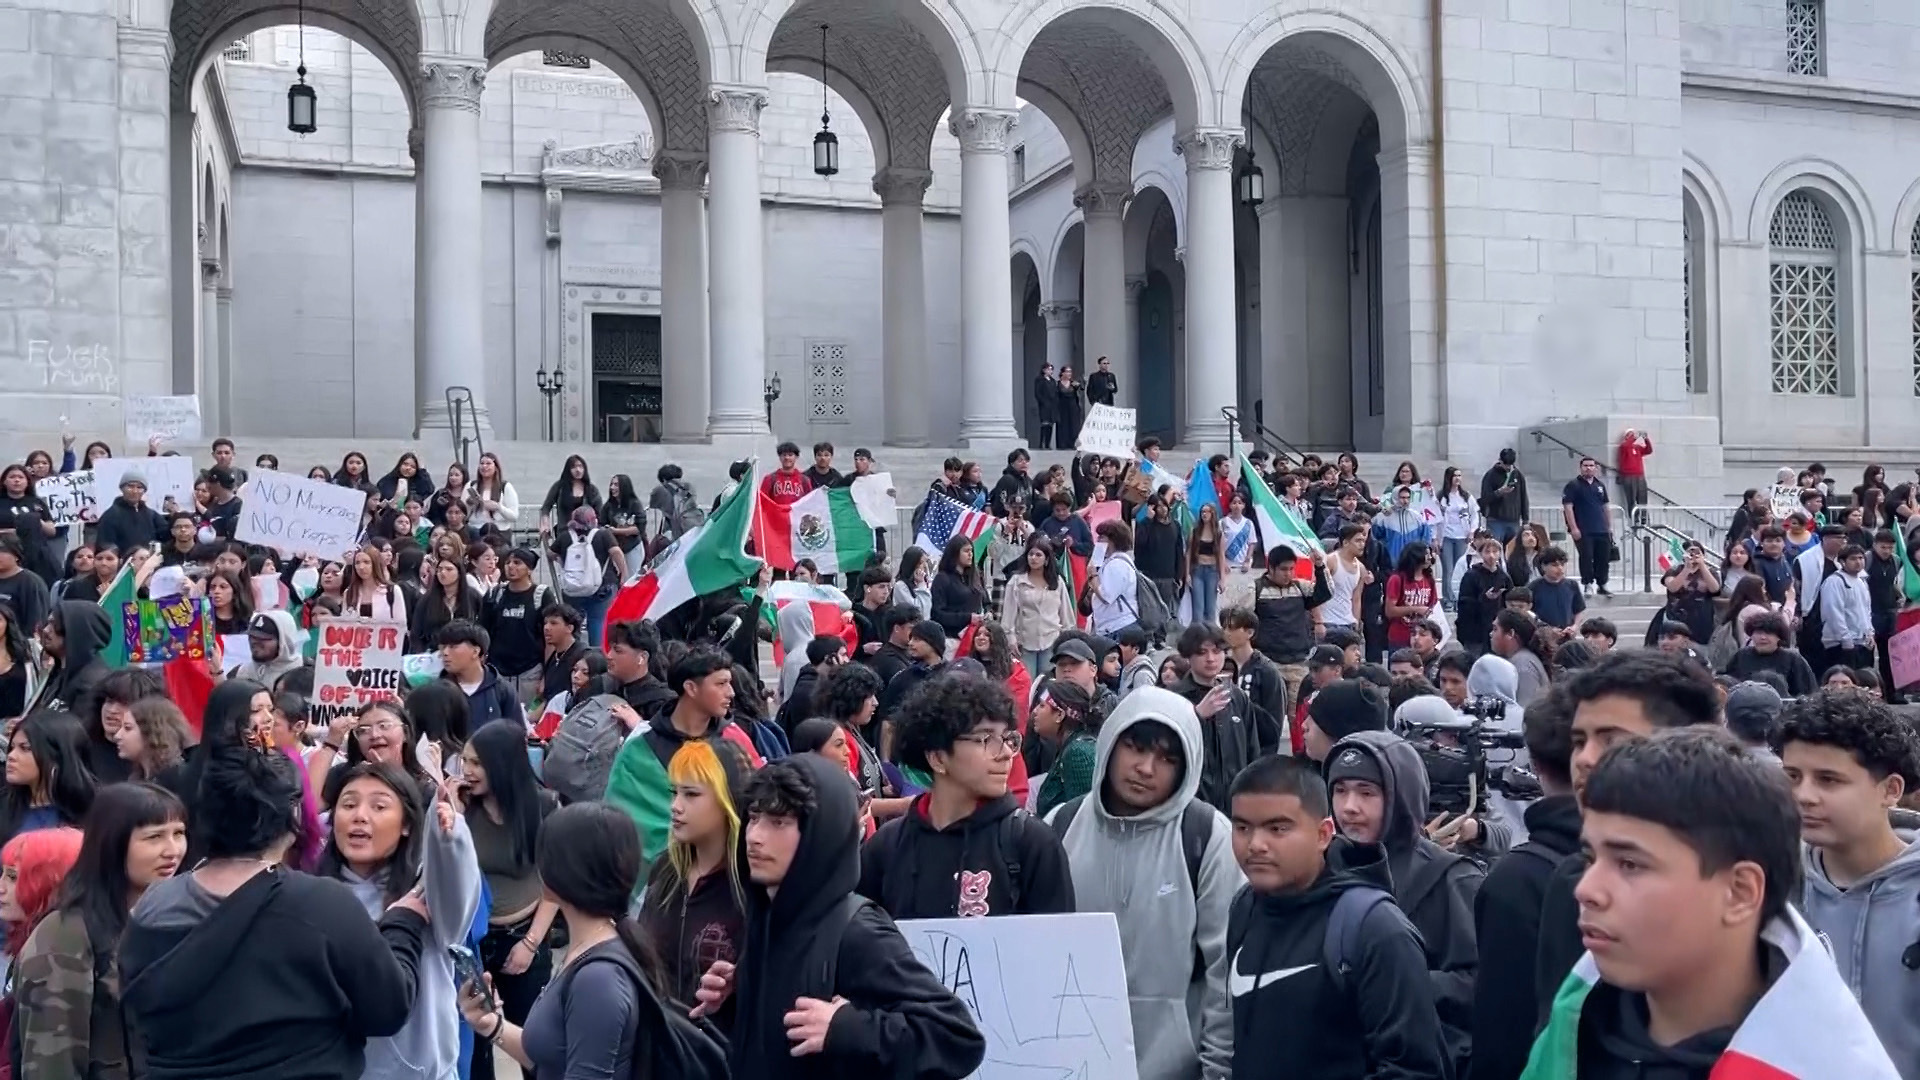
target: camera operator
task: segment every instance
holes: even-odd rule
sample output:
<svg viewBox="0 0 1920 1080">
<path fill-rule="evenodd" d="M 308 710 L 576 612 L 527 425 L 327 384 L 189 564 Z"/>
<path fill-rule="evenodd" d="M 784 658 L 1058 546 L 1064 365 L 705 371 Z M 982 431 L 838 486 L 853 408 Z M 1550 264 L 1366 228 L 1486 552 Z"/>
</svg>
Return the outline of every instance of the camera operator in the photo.
<svg viewBox="0 0 1920 1080">
<path fill-rule="evenodd" d="M 1477 946 L 1471 910 L 1485 872 L 1474 862 L 1428 839 L 1423 828 L 1428 802 L 1428 777 L 1419 754 L 1405 738 L 1386 732 L 1367 731 L 1345 737 L 1333 745 L 1327 758 L 1326 775 L 1333 797 L 1335 822 L 1342 836 L 1357 843 L 1381 845 L 1385 850 L 1395 902 L 1418 931 L 1422 940 L 1452 1074 L 1463 1075 L 1469 1052 L 1469 1036 Z"/>
<path fill-rule="evenodd" d="M 1484 748 L 1464 744 L 1460 734 L 1479 718 L 1456 711 L 1435 693 L 1410 698 L 1393 715 L 1392 730 L 1402 735 L 1421 755 L 1429 792 L 1424 816 L 1426 837 L 1448 851 L 1463 854 L 1485 867 L 1508 851 L 1514 840 L 1509 816 L 1491 808 L 1490 797 L 1498 793 L 1490 786 Z"/>
</svg>

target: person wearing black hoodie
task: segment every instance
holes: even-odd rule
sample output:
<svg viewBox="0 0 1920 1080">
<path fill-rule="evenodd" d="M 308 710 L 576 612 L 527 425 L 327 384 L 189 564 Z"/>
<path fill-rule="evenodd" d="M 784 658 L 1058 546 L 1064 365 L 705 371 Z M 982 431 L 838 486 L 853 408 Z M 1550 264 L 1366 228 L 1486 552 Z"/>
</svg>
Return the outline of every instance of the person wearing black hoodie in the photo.
<svg viewBox="0 0 1920 1080">
<path fill-rule="evenodd" d="M 129 471 L 120 478 L 120 494 L 108 508 L 100 514 L 95 545 L 111 547 L 117 551 L 146 546 L 168 537 L 170 528 L 165 518 L 144 503 L 147 486 L 144 475 L 136 471 Z"/>
<path fill-rule="evenodd" d="M 911 630 L 921 617 L 916 606 L 901 604 L 890 604 L 879 612 L 877 619 L 880 647 L 870 654 L 854 657 L 855 661 L 866 664 L 879 677 L 883 690 L 895 675 L 912 665 L 914 659 L 907 648 Z"/>
<path fill-rule="evenodd" d="M 1470 1053 L 1469 1033 L 1477 951 L 1473 906 L 1485 872 L 1478 864 L 1429 840 L 1423 827 L 1428 818 L 1429 780 L 1419 753 L 1403 737 L 1383 731 L 1365 731 L 1344 737 L 1331 747 L 1325 762 L 1326 778 L 1334 799 L 1335 818 L 1343 836 L 1365 843 L 1379 843 L 1385 850 L 1394 898 L 1421 936 L 1452 1075 L 1463 1073 Z"/>
<path fill-rule="evenodd" d="M 1527 1063 L 1534 1032 L 1526 1018 L 1535 1010 L 1539 991 L 1534 980 L 1543 902 L 1557 865 L 1580 850 L 1581 810 L 1572 793 L 1571 768 L 1573 703 L 1564 690 L 1555 689 L 1527 706 L 1523 721 L 1527 750 L 1544 794 L 1523 811 L 1529 838 L 1492 866 L 1473 902 L 1479 953 L 1472 1009 L 1472 1062 L 1466 1080 L 1518 1080 Z"/>
<path fill-rule="evenodd" d="M 207 859 L 195 869 L 152 885 L 134 907 L 118 953 L 123 1007 L 146 1052 L 146 1076 L 154 1080 L 353 1080 L 364 1073 L 366 1040 L 398 1033 L 412 1012 L 428 926 L 425 900 L 409 892 L 389 906 L 377 926 L 344 883 L 284 870 L 278 864 L 293 842 L 300 796 L 296 781 L 250 749 L 227 747 L 213 752 L 193 815 L 208 840 Z"/>
<path fill-rule="evenodd" d="M 82 717 L 99 715 L 96 688 L 112 669 L 99 655 L 112 641 L 111 619 L 100 605 L 81 601 L 65 601 L 55 607 L 38 632 L 42 650 L 54 660 L 38 702 L 38 708 L 68 711 Z"/>
<path fill-rule="evenodd" d="M 1024 449 L 1015 449 L 1008 453 L 1006 467 L 990 494 L 990 509 L 996 517 L 1006 518 L 1009 512 L 1008 507 L 1017 504 L 1025 511 L 1033 496 L 1033 483 L 1029 474 L 1030 454 Z"/>
<path fill-rule="evenodd" d="M 800 723 L 817 715 L 813 705 L 813 692 L 831 669 L 846 661 L 846 644 L 843 638 L 833 635 L 816 635 L 805 647 L 808 664 L 798 674 L 786 699 L 781 702 L 775 716 L 775 721 L 789 738 Z"/>
<path fill-rule="evenodd" d="M 1205 750 L 1197 798 L 1225 812 L 1228 806 L 1228 790 L 1235 776 L 1266 749 L 1277 749 L 1279 742 L 1278 726 L 1262 724 L 1250 698 L 1224 670 L 1228 647 L 1224 632 L 1209 624 L 1196 622 L 1182 631 L 1177 646 L 1178 654 L 1189 662 L 1189 671 L 1169 688 L 1192 704 L 1200 721 Z"/>
<path fill-rule="evenodd" d="M 1233 1011 L 1234 1075 L 1286 1080 L 1443 1080 L 1450 1075 L 1443 1056 L 1441 1028 L 1419 936 L 1392 899 L 1386 854 L 1378 844 L 1358 844 L 1336 835 L 1326 783 L 1310 761 L 1270 755 L 1245 768 L 1233 781 L 1231 796 L 1235 857 L 1249 883 L 1234 898 L 1228 921 L 1229 987 Z"/>
<path fill-rule="evenodd" d="M 613 623 L 607 630 L 607 676 L 615 688 L 612 692 L 626 701 L 639 721 L 649 721 L 672 708 L 679 698 L 675 690 L 654 674 L 656 663 L 664 670 L 664 660 L 658 660 L 663 651 L 657 631 L 646 621 Z"/>
<path fill-rule="evenodd" d="M 714 1010 L 731 994 L 737 1007 L 728 1056 L 733 1076 L 766 1080 L 884 1080 L 905 1075 L 921 1080 L 959 1080 L 972 1074 L 985 1059 L 986 1043 L 965 1005 L 919 962 L 887 913 L 854 893 L 860 877 L 859 816 L 855 790 L 844 768 L 817 755 L 803 754 L 780 760 L 753 774 L 745 794 L 748 868 L 746 948 L 738 966 L 717 962 L 702 980 L 696 1015 Z"/>
<path fill-rule="evenodd" d="M 933 776 L 931 790 L 915 799 L 905 815 L 886 823 L 862 850 L 859 892 L 897 920 L 985 916 L 1072 913 L 1075 909 L 1073 885 L 1064 850 L 1054 830 L 1021 809 L 1008 789 L 1011 767 L 1019 753 L 1020 734 L 1011 697 L 1002 683 L 954 670 L 931 678 L 906 701 L 896 721 L 895 749 L 899 763 Z"/>
</svg>

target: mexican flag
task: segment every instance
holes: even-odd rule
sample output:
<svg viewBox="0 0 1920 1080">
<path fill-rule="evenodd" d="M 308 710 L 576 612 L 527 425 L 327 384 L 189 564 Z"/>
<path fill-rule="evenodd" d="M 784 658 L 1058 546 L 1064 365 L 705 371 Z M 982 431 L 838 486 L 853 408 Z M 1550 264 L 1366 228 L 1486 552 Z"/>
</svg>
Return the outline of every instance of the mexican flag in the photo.
<svg viewBox="0 0 1920 1080">
<path fill-rule="evenodd" d="M 1670 538 L 1667 550 L 1658 557 L 1658 567 L 1663 574 L 1680 565 L 1684 560 L 1684 550 L 1678 537 Z"/>
<path fill-rule="evenodd" d="M 853 655 L 858 646 L 857 628 L 851 614 L 852 602 L 846 593 L 828 586 L 787 580 L 775 582 L 768 587 L 765 604 L 776 613 L 774 649 L 775 662 L 780 663 L 789 649 L 805 649 L 807 641 L 786 642 L 777 635 L 778 622 L 777 613 L 793 604 L 806 605 L 812 617 L 815 636 L 828 635 L 847 639 L 849 655 Z"/>
<path fill-rule="evenodd" d="M 1712 1080 L 1821 1080 L 1844 1077 L 1848 1080 L 1898 1080 L 1899 1075 L 1823 943 L 1799 914 L 1790 908 L 1763 931 L 1762 939 L 1785 954 L 1789 964 L 1747 1015 L 1711 1071 Z M 1580 1018 L 1588 993 L 1601 977 L 1591 953 L 1581 959 L 1554 998 L 1548 1024 L 1536 1040 L 1521 1080 L 1576 1080 Z"/>
<path fill-rule="evenodd" d="M 1268 549 L 1284 543 L 1293 549 L 1296 555 L 1294 577 L 1311 581 L 1314 571 L 1315 555 L 1323 549 L 1321 543 L 1306 523 L 1281 502 L 1244 454 L 1240 460 L 1244 480 L 1253 500 L 1252 508 L 1262 544 Z"/>
<path fill-rule="evenodd" d="M 873 528 L 862 518 L 850 488 L 818 488 L 791 504 L 781 504 L 756 491 L 758 509 L 754 531 L 756 548 L 771 566 L 790 571 L 799 559 L 811 559 L 821 574 L 858 571 L 874 548 Z"/>
<path fill-rule="evenodd" d="M 612 598 L 606 616 L 607 627 L 621 622 L 660 618 L 687 601 L 737 586 L 757 574 L 762 561 L 746 553 L 745 545 L 754 520 L 755 494 L 752 484 L 741 483 L 704 523 L 687 531 L 652 560 Z"/>
<path fill-rule="evenodd" d="M 1059 574 L 1068 587 L 1076 608 L 1076 619 L 1079 627 L 1084 630 L 1089 622 L 1088 618 L 1077 614 L 1079 600 L 1090 576 L 1090 558 L 1075 554 L 1069 546 L 1063 546 L 1059 559 Z"/>
<path fill-rule="evenodd" d="M 1900 594 L 1906 604 L 1920 604 L 1920 569 L 1916 568 L 1913 559 L 1913 553 L 1907 548 L 1906 527 L 1903 523 L 1897 523 L 1892 530 L 1895 539 L 1896 557 L 1901 567 L 1900 586 Z"/>
</svg>

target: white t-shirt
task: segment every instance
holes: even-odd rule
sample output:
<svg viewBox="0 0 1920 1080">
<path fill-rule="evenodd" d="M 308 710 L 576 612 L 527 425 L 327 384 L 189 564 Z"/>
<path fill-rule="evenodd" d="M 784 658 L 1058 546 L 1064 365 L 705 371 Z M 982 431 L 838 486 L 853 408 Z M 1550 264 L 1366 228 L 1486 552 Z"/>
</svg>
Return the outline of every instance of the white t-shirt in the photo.
<svg viewBox="0 0 1920 1080">
<path fill-rule="evenodd" d="M 1320 609 L 1323 623 L 1332 626 L 1355 626 L 1358 620 L 1352 606 L 1353 594 L 1360 582 L 1361 568 L 1357 562 L 1351 570 L 1345 565 L 1342 557 L 1334 555 L 1327 559 L 1331 596 Z"/>
<path fill-rule="evenodd" d="M 1138 578 L 1131 554 L 1117 554 L 1104 561 L 1098 576 L 1099 587 L 1093 599 L 1090 621 L 1094 634 L 1109 635 L 1139 620 L 1136 591 Z"/>
<path fill-rule="evenodd" d="M 1237 520 L 1229 515 L 1220 519 L 1220 526 L 1225 560 L 1229 571 L 1246 571 L 1252 567 L 1254 522 L 1244 517 Z"/>
</svg>

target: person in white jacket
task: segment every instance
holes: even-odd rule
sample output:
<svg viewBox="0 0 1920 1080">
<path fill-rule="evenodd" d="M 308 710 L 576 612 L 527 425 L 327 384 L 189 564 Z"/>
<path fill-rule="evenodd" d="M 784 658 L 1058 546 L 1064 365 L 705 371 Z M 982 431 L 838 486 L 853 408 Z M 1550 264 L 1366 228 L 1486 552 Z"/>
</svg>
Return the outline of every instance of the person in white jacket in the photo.
<svg viewBox="0 0 1920 1080">
<path fill-rule="evenodd" d="M 511 532 L 518 521 L 520 506 L 514 487 L 505 480 L 499 458 L 490 451 L 480 454 L 477 478 L 467 487 L 471 525 L 484 531 L 489 528 L 504 532 Z"/>
<path fill-rule="evenodd" d="M 1821 634 L 1829 665 L 1842 665 L 1852 668 L 1871 668 L 1874 663 L 1874 635 L 1869 587 L 1865 574 L 1865 550 L 1857 544 L 1848 544 L 1840 553 L 1840 571 L 1825 578 L 1820 584 Z"/>
<path fill-rule="evenodd" d="M 1464 475 L 1458 467 L 1449 467 L 1444 474 L 1438 499 L 1440 518 L 1439 523 L 1440 565 L 1451 570 L 1443 580 L 1443 603 L 1447 611 L 1455 611 L 1460 577 L 1464 575 L 1476 533 L 1481 528 L 1481 516 L 1477 500 L 1466 488 Z"/>
<path fill-rule="evenodd" d="M 1068 584 L 1061 576 L 1051 548 L 1043 537 L 1028 543 L 1024 551 L 1025 573 L 1016 573 L 1007 581 L 999 621 L 1012 632 L 1023 663 L 1035 678 L 1048 670 L 1048 656 L 1062 631 L 1076 626 L 1075 602 Z"/>
</svg>

